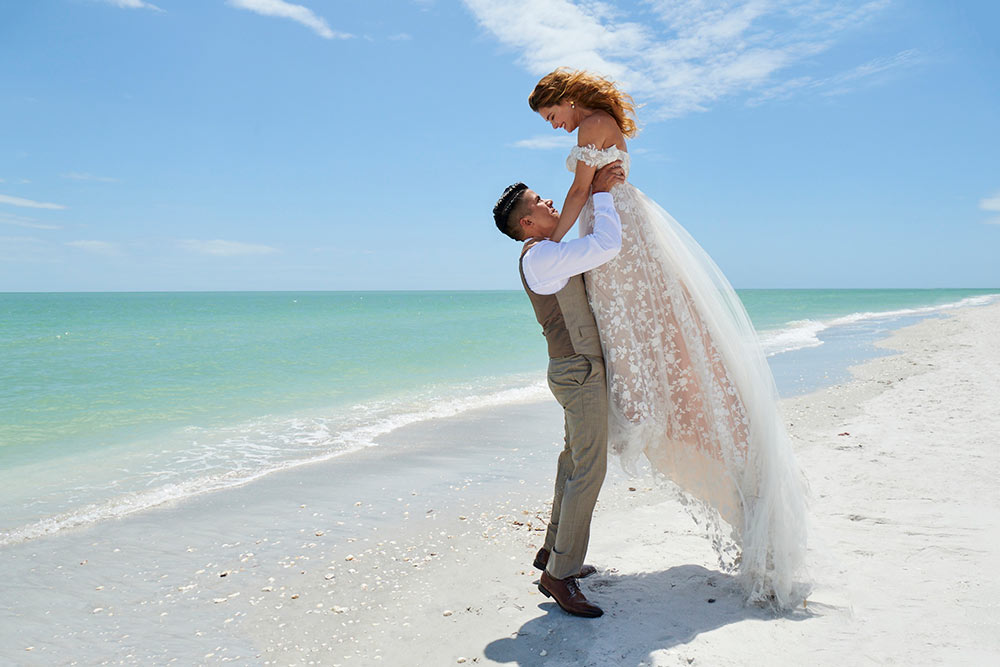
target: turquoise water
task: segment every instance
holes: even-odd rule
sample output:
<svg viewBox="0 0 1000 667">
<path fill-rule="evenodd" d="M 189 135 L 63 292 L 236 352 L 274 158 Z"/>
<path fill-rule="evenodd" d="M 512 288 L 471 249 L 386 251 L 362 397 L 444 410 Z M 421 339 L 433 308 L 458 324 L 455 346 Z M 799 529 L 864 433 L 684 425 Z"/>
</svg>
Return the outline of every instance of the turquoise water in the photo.
<svg viewBox="0 0 1000 667">
<path fill-rule="evenodd" d="M 179 424 L 224 425 L 243 418 L 315 407 L 329 408 L 405 394 L 430 385 L 472 381 L 498 372 L 505 375 L 539 368 L 538 356 L 523 353 L 539 347 L 535 324 L 526 318 L 524 295 L 513 292 L 477 293 L 309 293 L 0 294 L 0 352 L 5 360 L 0 376 L 0 456 L 29 456 L 40 447 L 72 440 L 82 445 L 116 437 L 115 433 Z"/>
<path fill-rule="evenodd" d="M 856 314 L 883 314 L 890 311 L 913 310 L 955 303 L 968 298 L 996 294 L 997 289 L 921 289 L 915 290 L 893 289 L 806 289 L 790 290 L 768 289 L 752 289 L 737 291 L 757 330 L 777 330 L 786 327 L 791 322 L 809 319 L 828 320 Z"/>
<path fill-rule="evenodd" d="M 277 469 L 370 446 L 375 437 L 401 425 L 478 407 L 544 398 L 545 344 L 523 292 L 200 293 L 0 294 L 0 507 L 0 546 L 71 526 L 121 515 L 176 498 L 241 483 Z M 982 303 L 998 290 L 749 290 L 740 292 L 768 353 L 787 365 L 796 351 L 819 347 L 829 332 L 894 318 L 943 312 L 954 305 Z"/>
</svg>

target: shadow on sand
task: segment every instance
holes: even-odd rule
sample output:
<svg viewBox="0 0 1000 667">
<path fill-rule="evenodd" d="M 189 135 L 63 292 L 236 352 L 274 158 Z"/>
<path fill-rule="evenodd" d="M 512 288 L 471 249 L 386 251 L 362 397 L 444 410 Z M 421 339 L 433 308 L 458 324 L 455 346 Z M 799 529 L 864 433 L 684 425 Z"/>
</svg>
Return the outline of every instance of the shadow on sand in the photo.
<svg viewBox="0 0 1000 667">
<path fill-rule="evenodd" d="M 548 598 L 537 607 L 545 613 L 525 623 L 514 635 L 490 642 L 484 649 L 486 658 L 497 663 L 513 663 L 523 667 L 567 665 L 591 666 L 634 665 L 649 661 L 651 653 L 685 644 L 701 634 L 729 624 L 747 620 L 769 621 L 776 618 L 804 620 L 812 614 L 802 609 L 783 613 L 745 604 L 734 577 L 694 565 L 682 565 L 658 572 L 621 575 L 614 573 L 600 573 L 580 582 L 589 600 L 601 606 L 606 614 L 598 619 L 576 618 L 565 613 Z"/>
</svg>

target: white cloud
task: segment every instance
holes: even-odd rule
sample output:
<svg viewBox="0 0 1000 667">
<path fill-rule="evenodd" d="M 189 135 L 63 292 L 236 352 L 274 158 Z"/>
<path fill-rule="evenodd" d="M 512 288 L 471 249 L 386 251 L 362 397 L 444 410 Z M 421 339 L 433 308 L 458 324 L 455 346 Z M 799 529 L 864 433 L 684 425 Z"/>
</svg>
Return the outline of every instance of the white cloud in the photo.
<svg viewBox="0 0 1000 667">
<path fill-rule="evenodd" d="M 183 240 L 178 243 L 182 248 L 197 253 L 221 256 L 254 255 L 258 255 L 274 253 L 278 250 L 270 246 L 217 239 L 218 240 Z"/>
<path fill-rule="evenodd" d="M 402 32 L 397 34 L 391 35 L 387 38 L 391 41 L 408 41 L 414 38 L 408 33 Z"/>
<path fill-rule="evenodd" d="M 165 11 L 159 7 L 143 0 L 103 0 L 107 3 L 121 8 L 132 9 L 148 9 L 161 12 Z"/>
<path fill-rule="evenodd" d="M 72 180 L 104 182 L 118 182 L 118 179 L 110 177 L 101 176 L 88 173 L 73 172 L 70 172 L 59 175 L 63 178 Z"/>
<path fill-rule="evenodd" d="M 67 242 L 64 244 L 88 252 L 98 254 L 112 256 L 121 254 L 118 245 L 110 242 L 95 240 L 79 240 Z"/>
<path fill-rule="evenodd" d="M 0 224 L 6 224 L 26 228 L 46 230 L 55 230 L 62 229 L 63 226 L 41 223 L 32 218 L 0 212 Z"/>
<path fill-rule="evenodd" d="M 41 239 L 33 237 L 17 236 L 0 236 L 0 242 L 7 243 L 44 243 Z"/>
<path fill-rule="evenodd" d="M 39 238 L 23 236 L 0 236 L 0 262 L 15 264 L 21 263 L 38 264 L 57 264 L 60 260 L 57 254 L 51 253 L 51 244 Z"/>
<path fill-rule="evenodd" d="M 290 3 L 283 0 L 228 0 L 228 4 L 236 8 L 248 10 L 263 15 L 291 19 L 311 29 L 322 37 L 329 39 L 345 39 L 353 37 L 353 35 L 332 30 L 324 19 L 318 16 L 311 10 L 304 6 Z"/>
<path fill-rule="evenodd" d="M 915 49 L 909 49 L 899 52 L 893 56 L 874 59 L 845 72 L 830 78 L 832 83 L 841 85 L 862 79 L 866 79 L 878 74 L 900 67 L 914 65 L 919 59 L 919 51 Z"/>
<path fill-rule="evenodd" d="M 32 200 L 0 194 L 0 204 L 8 204 L 21 207 L 47 209 L 60 210 L 68 208 L 62 205 L 51 203 L 39 202 Z"/>
<path fill-rule="evenodd" d="M 1000 192 L 992 197 L 980 200 L 979 207 L 982 210 L 992 212 L 1000 212 Z"/>
<path fill-rule="evenodd" d="M 914 49 L 908 49 L 889 57 L 877 58 L 848 70 L 829 77 L 815 78 L 807 76 L 799 77 L 785 81 L 763 91 L 747 101 L 752 107 L 771 100 L 786 99 L 797 93 L 808 90 L 815 91 L 824 96 L 836 96 L 852 92 L 860 86 L 880 81 L 884 78 L 879 76 L 891 70 L 916 64 L 920 58 L 920 52 Z"/>
<path fill-rule="evenodd" d="M 979 203 L 979 208 L 984 211 L 992 213 L 1000 213 L 1000 192 L 991 197 L 981 199 Z M 988 224 L 1000 225 L 1000 217 L 995 217 L 984 221 Z"/>
<path fill-rule="evenodd" d="M 542 135 L 516 141 L 512 146 L 520 148 L 546 150 L 547 149 L 563 149 L 571 147 L 576 144 L 576 140 L 572 136 L 566 135 L 565 136 L 559 135 L 554 136 Z"/>
<path fill-rule="evenodd" d="M 533 74 L 542 75 L 560 66 L 592 70 L 616 81 L 646 107 L 647 116 L 655 120 L 704 110 L 721 98 L 768 89 L 772 98 L 812 83 L 810 76 L 779 80 L 782 73 L 831 47 L 839 34 L 865 22 L 886 8 L 891 0 L 848 0 L 826 4 L 813 0 L 650 0 L 639 5 L 611 3 L 599 0 L 463 0 L 483 27 L 518 54 L 518 62 Z M 870 75 L 863 66 L 843 75 L 846 80 Z M 869 69 L 888 68 L 901 63 L 873 63 Z"/>
</svg>

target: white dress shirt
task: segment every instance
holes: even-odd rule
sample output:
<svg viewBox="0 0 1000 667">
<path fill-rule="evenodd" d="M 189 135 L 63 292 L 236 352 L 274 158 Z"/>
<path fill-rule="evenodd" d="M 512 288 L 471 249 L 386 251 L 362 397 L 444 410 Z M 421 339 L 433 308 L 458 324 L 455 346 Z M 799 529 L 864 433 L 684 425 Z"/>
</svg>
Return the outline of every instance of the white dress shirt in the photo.
<svg viewBox="0 0 1000 667">
<path fill-rule="evenodd" d="M 571 277 L 600 266 L 617 255 L 621 247 L 621 221 L 614 207 L 612 194 L 605 192 L 593 193 L 594 227 L 590 234 L 568 241 L 556 242 L 546 239 L 534 244 L 523 257 L 522 264 L 525 278 L 529 288 L 536 294 L 545 295 L 554 294 L 563 288 Z"/>
</svg>

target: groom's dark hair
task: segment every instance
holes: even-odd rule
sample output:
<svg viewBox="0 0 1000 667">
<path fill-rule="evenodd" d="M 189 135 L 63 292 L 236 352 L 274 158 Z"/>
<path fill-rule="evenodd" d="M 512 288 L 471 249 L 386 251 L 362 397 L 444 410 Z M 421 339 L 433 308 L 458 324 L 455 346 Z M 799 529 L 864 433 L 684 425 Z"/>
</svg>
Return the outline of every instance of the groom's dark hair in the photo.
<svg viewBox="0 0 1000 667">
<path fill-rule="evenodd" d="M 522 241 L 522 232 L 519 224 L 522 194 L 529 188 L 523 183 L 517 182 L 507 187 L 495 205 L 493 211 L 494 220 L 496 225 L 501 232 L 515 240 Z"/>
</svg>

